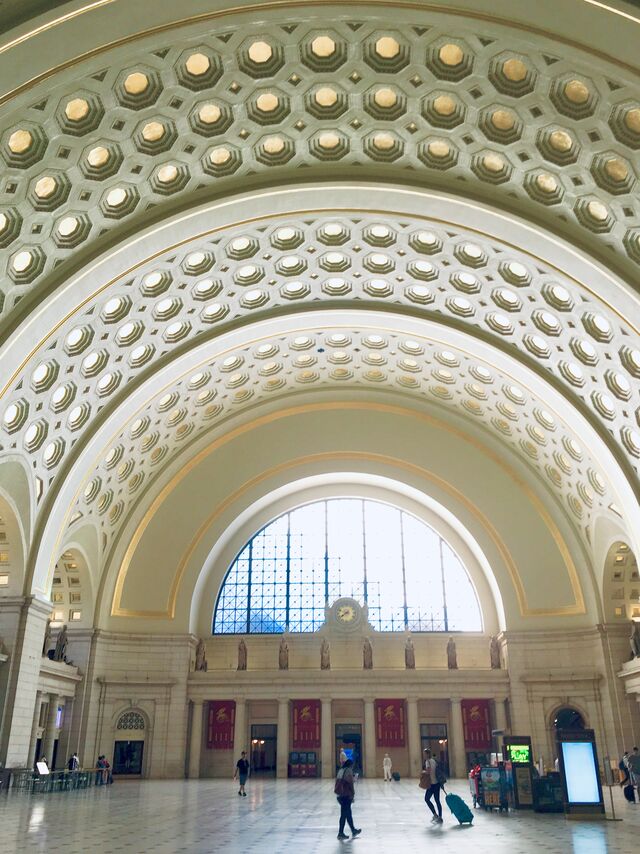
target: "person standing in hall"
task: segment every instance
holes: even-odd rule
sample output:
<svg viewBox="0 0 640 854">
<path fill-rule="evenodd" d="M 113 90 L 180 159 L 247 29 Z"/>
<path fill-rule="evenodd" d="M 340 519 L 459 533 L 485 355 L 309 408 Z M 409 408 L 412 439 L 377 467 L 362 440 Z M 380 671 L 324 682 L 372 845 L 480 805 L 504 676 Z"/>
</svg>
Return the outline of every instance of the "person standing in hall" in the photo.
<svg viewBox="0 0 640 854">
<path fill-rule="evenodd" d="M 334 787 L 334 791 L 341 809 L 339 823 L 339 831 L 337 837 L 340 840 L 345 840 L 350 838 L 344 832 L 345 824 L 348 824 L 354 838 L 359 835 L 362 831 L 354 826 L 352 815 L 352 805 L 355 793 L 352 767 L 353 763 L 351 759 L 347 759 L 338 771 Z"/>
<path fill-rule="evenodd" d="M 246 757 L 246 752 L 242 751 L 241 756 L 237 763 L 233 778 L 234 780 L 239 779 L 239 786 L 238 795 L 246 797 L 245 784 L 250 772 L 250 764 Z"/>
<path fill-rule="evenodd" d="M 634 787 L 639 788 L 640 786 L 640 752 L 637 746 L 634 746 L 632 753 L 627 756 L 627 765 L 630 772 L 631 780 Z M 640 788 L 639 790 L 639 796 L 640 794 Z"/>
<path fill-rule="evenodd" d="M 438 765 L 436 761 L 432 756 L 431 750 L 427 748 L 424 751 L 424 769 L 429 775 L 429 785 L 425 792 L 425 802 L 432 813 L 432 822 L 443 823 L 442 808 L 440 797 L 441 784 L 438 780 Z M 437 813 L 431 801 L 432 796 L 437 809 Z"/>
<path fill-rule="evenodd" d="M 383 760 L 383 772 L 385 781 L 391 781 L 392 777 L 392 761 L 388 753 L 385 753 Z"/>
</svg>

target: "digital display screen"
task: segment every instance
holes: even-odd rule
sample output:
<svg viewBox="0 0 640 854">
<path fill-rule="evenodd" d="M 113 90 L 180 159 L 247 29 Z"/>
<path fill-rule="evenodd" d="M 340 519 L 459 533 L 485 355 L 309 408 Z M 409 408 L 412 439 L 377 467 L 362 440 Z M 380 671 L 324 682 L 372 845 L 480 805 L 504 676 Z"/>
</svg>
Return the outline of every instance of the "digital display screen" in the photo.
<svg viewBox="0 0 640 854">
<path fill-rule="evenodd" d="M 579 804 L 600 804 L 600 795 L 598 783 L 598 774 L 592 742 L 563 742 L 561 745 L 566 783 L 568 802 Z"/>
<path fill-rule="evenodd" d="M 508 746 L 508 748 L 510 761 L 514 763 L 525 764 L 529 764 L 531 760 L 531 749 L 529 745 L 520 745 L 512 744 Z"/>
<path fill-rule="evenodd" d="M 344 753 L 346 754 L 347 758 L 353 761 L 354 756 L 354 752 L 353 748 L 343 748 Z"/>
</svg>

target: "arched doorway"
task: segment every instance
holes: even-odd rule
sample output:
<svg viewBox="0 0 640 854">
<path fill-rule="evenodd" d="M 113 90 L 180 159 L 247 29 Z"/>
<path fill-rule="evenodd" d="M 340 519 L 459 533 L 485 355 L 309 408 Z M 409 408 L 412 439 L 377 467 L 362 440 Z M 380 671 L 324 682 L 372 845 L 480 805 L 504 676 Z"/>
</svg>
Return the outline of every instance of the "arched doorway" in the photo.
<svg viewBox="0 0 640 854">
<path fill-rule="evenodd" d="M 146 723 L 145 718 L 139 711 L 128 711 L 121 714 L 118 719 L 116 725 L 113 754 L 113 773 L 118 775 L 143 776 Z"/>
<path fill-rule="evenodd" d="M 585 729 L 585 721 L 581 712 L 570 706 L 564 706 L 557 710 L 553 722 L 553 727 L 554 731 L 561 729 Z"/>
</svg>

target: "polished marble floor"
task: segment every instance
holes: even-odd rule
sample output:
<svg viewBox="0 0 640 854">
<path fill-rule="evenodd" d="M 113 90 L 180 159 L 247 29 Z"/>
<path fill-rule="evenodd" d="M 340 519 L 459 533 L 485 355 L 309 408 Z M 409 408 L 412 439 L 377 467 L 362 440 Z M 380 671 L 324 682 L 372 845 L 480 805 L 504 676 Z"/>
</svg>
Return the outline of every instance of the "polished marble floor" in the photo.
<svg viewBox="0 0 640 854">
<path fill-rule="evenodd" d="M 640 806 L 627 805 L 616 790 L 615 808 L 624 821 L 588 822 L 566 821 L 563 816 L 524 813 L 488 814 L 478 810 L 472 827 L 458 825 L 444 805 L 444 825 L 433 826 L 415 781 L 385 782 L 362 780 L 357 784 L 354 820 L 364 830 L 358 839 L 340 842 L 336 839 L 338 812 L 331 781 L 283 781 L 251 779 L 247 786 L 248 797 L 240 798 L 232 781 L 117 781 L 113 786 L 74 792 L 32 796 L 11 793 L 0 796 L 0 852 L 50 852 L 54 854 L 156 854 L 222 852 L 257 852 L 266 854 L 293 851 L 309 854 L 332 852 L 370 854 L 428 850 L 440 854 L 600 854 L 637 852 L 640 846 Z M 467 782 L 452 781 L 449 788 L 469 800 Z"/>
</svg>

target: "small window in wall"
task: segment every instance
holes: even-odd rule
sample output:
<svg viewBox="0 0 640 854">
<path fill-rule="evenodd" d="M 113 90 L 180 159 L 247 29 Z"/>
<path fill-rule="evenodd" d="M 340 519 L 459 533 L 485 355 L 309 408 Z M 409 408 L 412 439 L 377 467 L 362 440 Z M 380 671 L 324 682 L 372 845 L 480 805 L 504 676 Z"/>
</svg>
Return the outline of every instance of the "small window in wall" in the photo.
<svg viewBox="0 0 640 854">
<path fill-rule="evenodd" d="M 72 609 L 69 613 L 69 620 L 72 621 L 77 621 L 81 620 L 82 615 L 80 610 L 74 610 Z"/>
<path fill-rule="evenodd" d="M 79 593 L 70 593 L 69 596 L 69 602 L 72 604 L 77 604 L 81 602 L 81 594 Z"/>
<path fill-rule="evenodd" d="M 56 604 L 60 604 L 64 602 L 64 597 L 63 593 L 59 592 L 54 592 L 52 598 L 53 603 Z"/>
<path fill-rule="evenodd" d="M 614 613 L 616 617 L 620 617 L 624 616 L 624 609 L 619 607 L 614 608 Z"/>
<path fill-rule="evenodd" d="M 0 587 L 7 586 L 8 586 L 9 582 L 9 574 L 7 573 L 0 573 Z"/>
<path fill-rule="evenodd" d="M 0 551 L 0 563 L 8 563 L 9 561 L 9 555 L 8 551 Z"/>
<path fill-rule="evenodd" d="M 54 611 L 53 616 L 53 622 L 62 622 L 64 619 L 64 612 L 60 611 Z"/>
<path fill-rule="evenodd" d="M 136 712 L 127 712 L 120 716 L 117 723 L 117 730 L 145 730 L 145 724 L 143 716 Z"/>
</svg>

